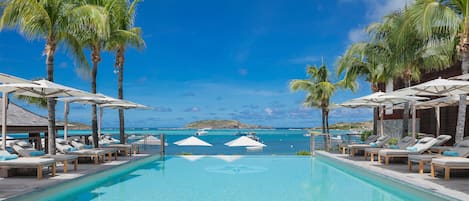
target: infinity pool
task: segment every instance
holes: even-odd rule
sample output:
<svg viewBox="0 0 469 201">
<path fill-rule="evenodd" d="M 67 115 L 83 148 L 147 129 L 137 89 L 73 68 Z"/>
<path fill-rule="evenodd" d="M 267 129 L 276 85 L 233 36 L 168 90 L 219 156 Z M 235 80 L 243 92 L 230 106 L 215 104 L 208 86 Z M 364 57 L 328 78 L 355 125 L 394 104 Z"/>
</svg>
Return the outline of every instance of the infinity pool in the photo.
<svg viewBox="0 0 469 201">
<path fill-rule="evenodd" d="M 342 168 L 340 164 L 322 157 L 270 156 L 167 156 L 163 158 L 155 158 L 91 176 L 53 188 L 35 193 L 21 199 L 48 200 L 96 200 L 107 201 L 126 200 L 195 201 L 239 200 L 244 201 L 296 201 L 319 200 L 442 200 L 442 198 L 429 193 L 417 191 L 413 188 L 400 184 L 389 182 L 384 182 L 376 176 L 366 176 L 367 173 L 359 172 L 349 168 Z"/>
</svg>

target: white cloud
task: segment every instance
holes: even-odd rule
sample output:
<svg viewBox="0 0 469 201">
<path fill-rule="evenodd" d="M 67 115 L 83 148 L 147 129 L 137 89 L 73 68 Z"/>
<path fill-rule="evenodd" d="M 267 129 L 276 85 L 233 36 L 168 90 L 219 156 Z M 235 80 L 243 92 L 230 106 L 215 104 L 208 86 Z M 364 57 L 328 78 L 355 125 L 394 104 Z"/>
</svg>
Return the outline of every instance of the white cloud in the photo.
<svg viewBox="0 0 469 201">
<path fill-rule="evenodd" d="M 372 21 L 380 21 L 383 16 L 388 14 L 394 11 L 399 10 L 403 8 L 407 5 L 413 4 L 415 0 L 363 0 L 366 5 L 368 11 L 367 12 L 367 18 Z"/>
<path fill-rule="evenodd" d="M 348 34 L 348 38 L 350 42 L 354 43 L 366 41 L 368 37 L 367 33 L 365 32 L 363 28 L 356 28 L 351 30 L 350 30 Z"/>
<path fill-rule="evenodd" d="M 271 116 L 273 113 L 273 109 L 267 107 L 267 108 L 264 109 L 264 112 L 268 114 L 267 115 Z"/>
<path fill-rule="evenodd" d="M 415 0 L 361 0 L 362 3 L 364 3 L 366 8 L 366 18 L 368 23 L 381 21 L 383 16 L 391 13 L 391 12 L 399 10 L 403 8 L 407 5 L 413 4 Z M 348 34 L 348 38 L 351 43 L 361 42 L 367 39 L 368 35 L 364 30 L 364 27 L 357 27 L 350 30 Z M 339 3 L 356 3 L 361 1 L 344 0 L 339 0 Z"/>
</svg>

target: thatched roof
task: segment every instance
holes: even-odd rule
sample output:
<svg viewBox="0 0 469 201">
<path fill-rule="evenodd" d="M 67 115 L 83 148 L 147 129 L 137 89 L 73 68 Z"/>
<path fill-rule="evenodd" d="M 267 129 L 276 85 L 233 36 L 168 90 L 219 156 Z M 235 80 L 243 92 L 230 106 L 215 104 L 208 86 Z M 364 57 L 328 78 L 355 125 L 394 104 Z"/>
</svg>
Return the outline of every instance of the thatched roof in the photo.
<svg viewBox="0 0 469 201">
<path fill-rule="evenodd" d="M 7 132 L 11 133 L 12 132 L 19 132 L 23 133 L 34 132 L 43 132 L 47 131 L 48 121 L 46 117 L 39 115 L 28 110 L 15 104 L 10 101 L 8 105 L 7 114 L 8 114 L 7 119 Z M 0 115 L 3 110 L 0 105 Z M 63 126 L 58 126 L 57 129 L 63 128 Z M 0 98 L 0 102 L 3 100 Z M 2 123 L 0 120 L 0 126 Z M 1 115 L 0 117 L 1 120 Z"/>
</svg>

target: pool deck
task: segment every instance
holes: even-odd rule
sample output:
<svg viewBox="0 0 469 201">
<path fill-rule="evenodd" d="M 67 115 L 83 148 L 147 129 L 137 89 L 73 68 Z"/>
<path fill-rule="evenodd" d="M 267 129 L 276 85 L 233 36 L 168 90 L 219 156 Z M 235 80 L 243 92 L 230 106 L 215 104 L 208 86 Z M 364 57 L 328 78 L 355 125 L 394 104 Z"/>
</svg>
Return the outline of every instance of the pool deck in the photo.
<svg viewBox="0 0 469 201">
<path fill-rule="evenodd" d="M 409 170 L 405 159 L 405 163 L 399 161 L 393 162 L 388 165 L 381 164 L 377 162 L 370 162 L 369 160 L 365 160 L 363 156 L 350 157 L 348 154 L 332 153 L 321 151 L 317 151 L 316 154 L 332 158 L 348 164 L 363 168 L 373 173 L 390 177 L 398 181 L 410 184 L 448 197 L 460 200 L 469 200 L 469 175 L 467 174 L 467 170 L 463 170 L 459 175 L 453 174 L 449 181 L 445 181 L 442 176 L 441 173 L 434 178 L 430 174 L 430 169 L 429 165 L 425 165 L 425 170 L 422 175 L 418 173 L 418 164 L 415 164 L 411 173 Z"/>
<path fill-rule="evenodd" d="M 83 163 L 79 163 L 77 171 L 73 171 L 73 164 L 68 164 L 68 173 L 63 173 L 63 166 L 61 163 L 57 163 L 57 171 L 56 176 L 52 177 L 50 171 L 47 175 L 45 172 L 42 180 L 37 180 L 36 176 L 15 176 L 4 178 L 0 178 L 0 200 L 3 200 L 25 194 L 37 190 L 46 188 L 50 186 L 54 186 L 83 176 L 92 174 L 113 168 L 124 164 L 151 156 L 155 155 L 159 155 L 159 152 L 144 152 L 132 155 L 131 157 L 127 156 L 119 156 L 117 160 L 113 160 L 109 162 L 100 163 L 99 165 L 95 165 L 93 162 Z"/>
</svg>

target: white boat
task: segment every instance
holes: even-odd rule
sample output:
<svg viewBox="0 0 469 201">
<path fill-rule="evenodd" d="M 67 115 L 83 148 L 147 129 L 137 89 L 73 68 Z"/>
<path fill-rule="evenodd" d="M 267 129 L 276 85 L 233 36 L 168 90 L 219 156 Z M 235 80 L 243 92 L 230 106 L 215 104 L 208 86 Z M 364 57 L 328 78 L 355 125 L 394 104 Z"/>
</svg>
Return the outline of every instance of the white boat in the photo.
<svg viewBox="0 0 469 201">
<path fill-rule="evenodd" d="M 204 129 L 198 129 L 196 133 L 195 132 L 195 136 L 207 135 L 208 133 L 208 132 L 206 128 L 202 128 Z"/>
</svg>

